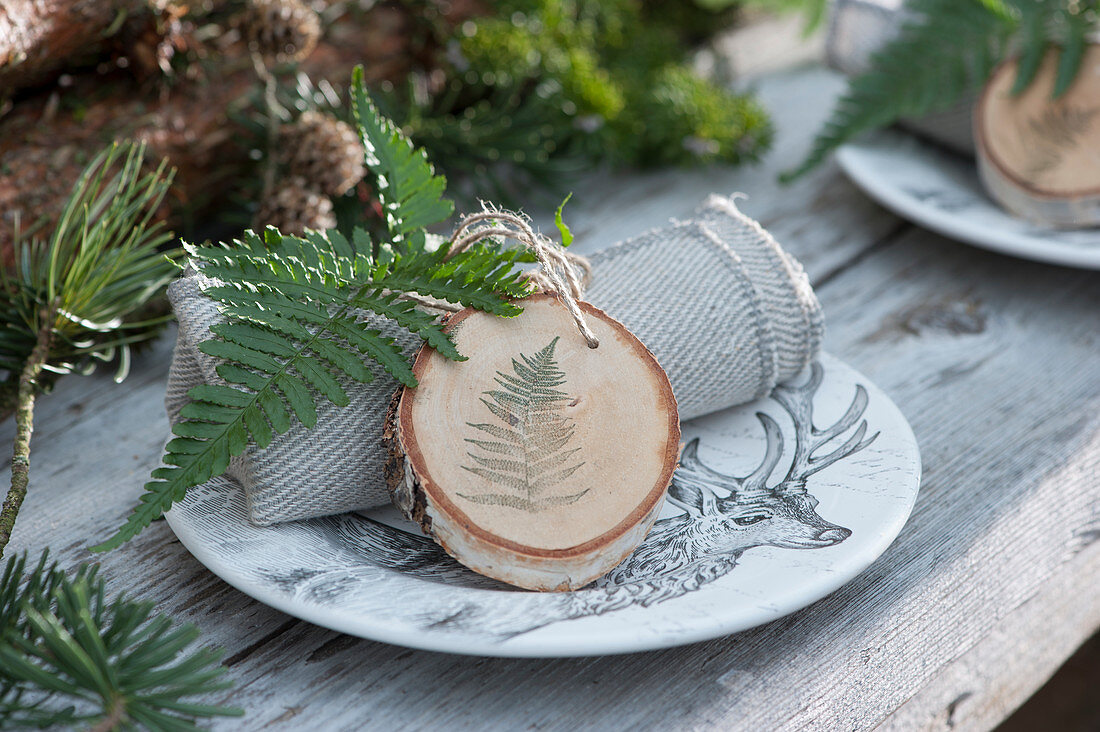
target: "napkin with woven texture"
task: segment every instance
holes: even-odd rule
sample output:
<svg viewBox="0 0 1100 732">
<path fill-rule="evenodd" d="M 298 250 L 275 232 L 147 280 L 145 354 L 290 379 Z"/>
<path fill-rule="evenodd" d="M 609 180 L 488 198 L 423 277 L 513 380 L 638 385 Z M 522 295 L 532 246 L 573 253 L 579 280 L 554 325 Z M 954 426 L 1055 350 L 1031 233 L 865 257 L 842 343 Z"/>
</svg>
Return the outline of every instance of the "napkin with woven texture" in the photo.
<svg viewBox="0 0 1100 732">
<path fill-rule="evenodd" d="M 799 374 L 818 354 L 824 329 L 821 308 L 800 265 L 757 223 L 740 212 L 732 198 L 711 195 L 692 217 L 608 248 L 590 257 L 593 277 L 584 298 L 622 322 L 646 344 L 667 372 L 684 420 L 766 396 L 776 384 Z M 352 402 L 341 408 L 321 399 L 316 426 L 309 430 L 297 423 L 262 449 L 253 444 L 232 461 L 226 473 L 243 487 L 251 520 L 259 525 L 366 509 L 390 503 L 381 469 L 387 457 L 381 443 L 383 421 L 397 382 L 378 368 L 373 383 L 341 382 Z M 203 273 L 190 269 L 168 289 L 179 327 L 166 398 L 169 419 L 175 424 L 193 386 L 205 383 L 222 383 L 216 372 L 218 360 L 199 351 L 198 344 L 210 338 L 209 326 L 224 321 L 216 304 L 202 293 Z M 421 344 L 418 338 L 379 318 L 375 327 L 399 341 L 410 360 Z"/>
</svg>

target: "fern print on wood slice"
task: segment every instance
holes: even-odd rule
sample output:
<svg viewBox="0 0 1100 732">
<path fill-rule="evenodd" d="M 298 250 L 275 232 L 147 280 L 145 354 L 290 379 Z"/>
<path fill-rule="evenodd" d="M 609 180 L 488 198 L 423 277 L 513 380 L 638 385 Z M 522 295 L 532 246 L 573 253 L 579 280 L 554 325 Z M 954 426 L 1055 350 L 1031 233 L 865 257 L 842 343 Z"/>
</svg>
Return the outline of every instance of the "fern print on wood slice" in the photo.
<svg viewBox="0 0 1100 732">
<path fill-rule="evenodd" d="M 1075 52 L 1083 55 L 1079 72 L 1063 94 L 1055 94 L 1065 56 L 1075 51 L 1048 52 L 1039 66 L 1034 82 L 1018 95 L 1012 93 L 1019 63 L 1015 61 L 1004 64 L 993 74 L 979 101 L 974 121 L 981 178 L 991 197 L 1012 213 L 1041 224 L 1069 228 L 1100 226 L 1100 45 L 1086 45 Z"/>
<path fill-rule="evenodd" d="M 460 562 L 477 572 L 526 589 L 562 591 L 581 588 L 619 564 L 645 537 L 658 514 L 678 459 L 680 431 L 675 400 L 666 374 L 646 347 L 621 324 L 587 303 L 579 304 L 601 345 L 589 349 L 564 305 L 553 295 L 539 294 L 524 300 L 524 312 L 516 318 L 500 319 L 469 309 L 453 315 L 446 328 L 466 361 L 451 362 L 428 347 L 420 352 L 412 368 L 419 385 L 396 393 L 385 435 L 391 458 L 386 472 L 395 505 Z"/>
</svg>

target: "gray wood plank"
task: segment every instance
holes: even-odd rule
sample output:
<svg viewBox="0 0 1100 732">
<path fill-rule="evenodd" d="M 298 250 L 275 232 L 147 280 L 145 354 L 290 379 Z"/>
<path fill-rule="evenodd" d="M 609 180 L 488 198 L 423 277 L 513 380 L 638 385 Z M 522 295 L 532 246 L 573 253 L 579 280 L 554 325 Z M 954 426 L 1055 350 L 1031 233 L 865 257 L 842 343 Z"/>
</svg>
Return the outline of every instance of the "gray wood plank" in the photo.
<svg viewBox="0 0 1100 732">
<path fill-rule="evenodd" d="M 943 668 L 915 695 L 895 711 L 879 728 L 882 732 L 899 731 L 962 729 L 986 730 L 996 728 L 1025 699 L 1031 696 L 1100 625 L 1100 586 L 1095 580 L 1100 574 L 1100 543 L 1085 541 L 1082 535 L 1082 542 L 1074 548 L 1079 554 L 1045 580 L 1040 590 L 1031 598 L 1004 616 L 978 644 Z M 1059 729 L 1058 724 L 1048 723 L 1046 728 Z M 1064 729 L 1084 729 L 1079 727 L 1060 727 Z"/>
<path fill-rule="evenodd" d="M 861 368 L 895 398 L 912 423 L 921 445 L 926 478 L 912 519 L 890 551 L 864 575 L 824 601 L 784 622 L 742 635 L 719 682 L 741 701 L 735 706 L 739 729 L 858 729 L 876 725 L 999 628 L 1001 621 L 1041 592 L 1045 582 L 1094 539 L 1100 516 L 1100 395 L 1096 308 L 1100 301 L 1097 274 L 1034 265 L 972 251 L 921 232 L 912 232 L 820 290 L 832 326 L 827 346 Z M 1008 710 L 1026 699 L 1026 686 L 1009 695 L 1006 684 L 1020 674 L 1036 685 L 1044 680 L 1037 659 L 1046 629 L 1034 626 L 1013 646 L 1022 655 L 1017 665 L 985 668 L 991 692 L 1005 696 Z M 765 688 L 798 690 L 777 704 Z M 1075 628 L 1079 644 L 1096 626 Z M 919 712 L 934 720 L 939 710 L 927 705 Z M 963 685 L 950 700 L 974 690 Z M 1078 596 L 1088 604 L 1093 587 Z M 720 713 L 707 721 L 730 721 Z"/>
</svg>

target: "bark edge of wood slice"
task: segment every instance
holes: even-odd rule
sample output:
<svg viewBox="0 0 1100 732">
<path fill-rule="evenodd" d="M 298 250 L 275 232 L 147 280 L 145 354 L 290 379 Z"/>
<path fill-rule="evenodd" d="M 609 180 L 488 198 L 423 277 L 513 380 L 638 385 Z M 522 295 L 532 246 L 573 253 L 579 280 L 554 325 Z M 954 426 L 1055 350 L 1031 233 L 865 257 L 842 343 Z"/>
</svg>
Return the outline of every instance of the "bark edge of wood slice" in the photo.
<svg viewBox="0 0 1100 732">
<path fill-rule="evenodd" d="M 1043 60 L 1034 80 L 1024 92 L 1015 96 L 1010 93 L 1017 73 L 1017 60 L 1010 60 L 997 67 L 984 87 L 975 109 L 974 128 L 979 176 L 989 195 L 1009 212 L 1039 224 L 1061 228 L 1082 228 L 1100 225 L 1100 45 L 1091 44 L 1086 47 L 1078 74 L 1068 90 L 1059 99 L 1052 99 L 1059 56 L 1051 50 Z"/>
<path fill-rule="evenodd" d="M 679 418 L 670 382 L 652 353 L 620 323 L 588 303 L 579 303 L 601 346 L 590 350 L 563 305 L 552 295 L 536 294 L 523 301 L 524 313 L 514 318 L 501 318 L 470 309 L 454 314 L 446 326 L 467 361 L 452 362 L 425 345 L 412 366 L 420 386 L 396 391 L 386 423 L 384 441 L 390 453 L 385 475 L 394 505 L 460 563 L 479 573 L 525 589 L 556 592 L 579 589 L 613 569 L 643 541 L 658 516 L 679 457 Z"/>
</svg>

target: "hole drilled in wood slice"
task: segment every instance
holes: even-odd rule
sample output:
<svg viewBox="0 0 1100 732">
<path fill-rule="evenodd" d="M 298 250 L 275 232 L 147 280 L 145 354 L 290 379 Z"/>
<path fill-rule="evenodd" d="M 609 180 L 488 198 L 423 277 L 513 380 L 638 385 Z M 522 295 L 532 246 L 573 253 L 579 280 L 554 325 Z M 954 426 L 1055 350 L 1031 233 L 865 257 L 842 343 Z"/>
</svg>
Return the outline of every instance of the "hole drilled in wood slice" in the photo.
<svg viewBox="0 0 1100 732">
<path fill-rule="evenodd" d="M 1100 224 L 1100 45 L 1087 46 L 1077 77 L 1067 91 L 1056 100 L 1052 97 L 1060 54 L 1053 52 L 1047 54 L 1032 84 L 1020 96 L 1010 93 L 1017 75 L 1017 63 L 1012 61 L 1001 65 L 994 73 L 984 89 L 975 114 L 975 128 L 980 176 L 990 195 L 1008 210 L 1032 221 L 1057 227 L 1086 227 Z"/>
<path fill-rule="evenodd" d="M 420 352 L 413 367 L 420 386 L 397 393 L 386 433 L 392 459 L 386 474 L 397 506 L 461 563 L 483 574 L 530 590 L 577 590 L 612 569 L 642 541 L 658 515 L 678 459 L 680 431 L 676 405 L 668 378 L 646 347 L 620 323 L 585 302 L 580 304 L 601 345 L 590 349 L 564 306 L 554 296 L 542 294 L 523 300 L 524 314 L 506 319 L 467 309 L 453 316 L 447 326 L 466 361 L 452 362 L 428 347 Z"/>
</svg>

